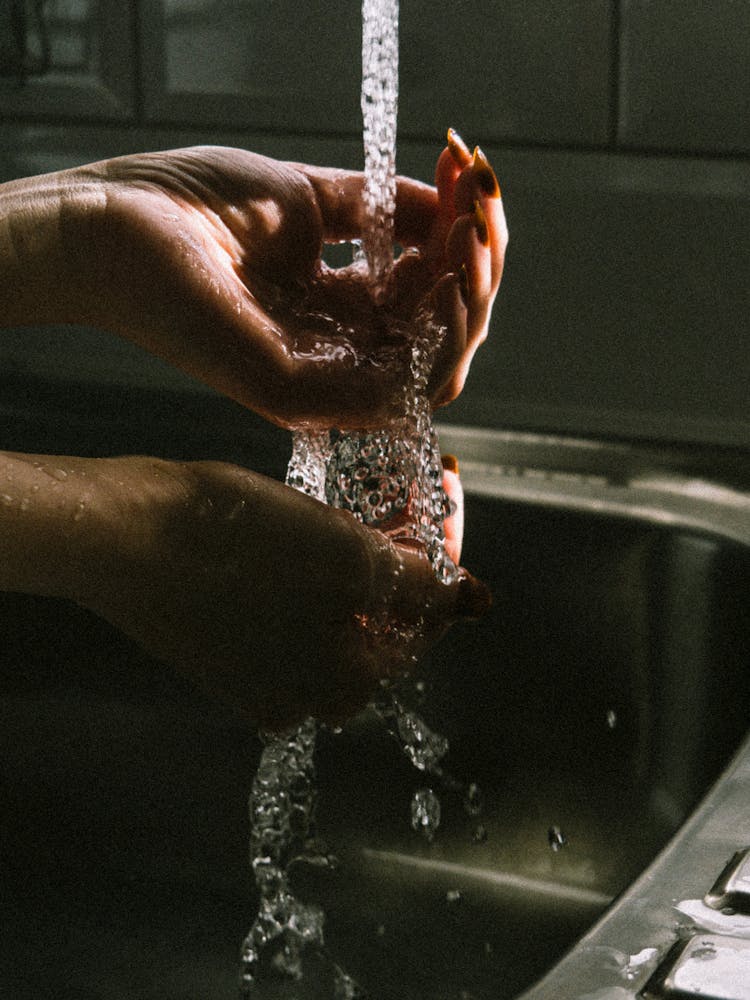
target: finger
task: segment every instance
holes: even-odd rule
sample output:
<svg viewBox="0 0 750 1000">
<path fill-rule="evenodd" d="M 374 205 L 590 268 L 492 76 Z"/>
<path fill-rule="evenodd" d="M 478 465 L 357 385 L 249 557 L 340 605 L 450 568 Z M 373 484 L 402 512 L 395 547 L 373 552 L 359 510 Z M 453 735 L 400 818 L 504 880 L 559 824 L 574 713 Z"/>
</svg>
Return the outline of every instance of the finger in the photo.
<svg viewBox="0 0 750 1000">
<path fill-rule="evenodd" d="M 493 293 L 497 291 L 501 279 L 508 238 L 508 234 L 500 188 L 493 170 L 486 156 L 480 148 L 476 147 L 470 163 L 457 180 L 455 188 L 456 210 L 458 214 L 469 214 L 479 204 L 484 217 L 490 251 L 491 277 Z"/>
<path fill-rule="evenodd" d="M 434 406 L 442 405 L 449 401 L 444 391 L 447 384 L 453 381 L 455 373 L 460 367 L 463 371 L 462 363 L 467 349 L 467 309 L 464 293 L 465 283 L 465 272 L 444 274 L 434 288 L 430 298 L 434 321 L 437 327 L 444 330 L 443 336 L 437 350 L 430 375 L 428 394 Z"/>
<path fill-rule="evenodd" d="M 447 242 L 447 255 L 450 266 L 456 271 L 465 311 L 463 350 L 455 365 L 456 370 L 451 389 L 446 398 L 439 401 L 446 402 L 455 397 L 463 385 L 474 353 L 487 337 L 490 314 L 496 291 L 492 277 L 492 251 L 487 223 L 481 204 L 478 199 L 473 205 L 471 211 L 458 217 L 452 227 Z M 447 373 L 440 373 L 445 376 L 442 381 L 446 381 Z"/>
<path fill-rule="evenodd" d="M 492 601 L 489 588 L 462 568 L 454 580 L 446 583 L 438 580 L 431 564 L 424 554 L 410 547 L 396 545 L 400 562 L 400 571 L 396 577 L 388 607 L 395 621 L 417 624 L 426 637 L 440 633 L 453 622 L 469 618 L 474 619 L 482 617 L 490 608 Z"/>
<path fill-rule="evenodd" d="M 444 455 L 442 459 L 443 471 L 443 488 L 448 498 L 450 506 L 450 513 L 445 519 L 443 527 L 446 551 L 455 565 L 459 565 L 460 561 L 463 537 L 464 521 L 464 498 L 462 485 L 459 476 L 459 468 L 458 461 L 453 455 Z"/>
<path fill-rule="evenodd" d="M 438 158 L 435 175 L 438 201 L 438 223 L 433 234 L 433 241 L 430 249 L 432 256 L 440 258 L 443 256 L 446 237 L 456 217 L 455 198 L 455 187 L 461 173 L 471 162 L 471 153 L 457 132 L 448 128 L 447 145 Z"/>
<path fill-rule="evenodd" d="M 324 240 L 330 242 L 361 239 L 367 220 L 363 197 L 364 176 L 361 172 L 347 171 L 301 164 L 292 164 L 298 171 L 305 175 L 311 184 L 321 213 Z M 398 176 L 396 180 L 396 207 L 394 219 L 394 238 L 404 246 L 418 246 L 424 244 L 436 218 L 437 210 L 437 195 L 434 188 L 416 180 Z"/>
<path fill-rule="evenodd" d="M 396 207 L 394 219 L 394 233 L 396 241 L 405 247 L 420 247 L 426 244 L 433 229 L 438 212 L 438 196 L 435 187 L 408 178 L 397 177 Z"/>
</svg>

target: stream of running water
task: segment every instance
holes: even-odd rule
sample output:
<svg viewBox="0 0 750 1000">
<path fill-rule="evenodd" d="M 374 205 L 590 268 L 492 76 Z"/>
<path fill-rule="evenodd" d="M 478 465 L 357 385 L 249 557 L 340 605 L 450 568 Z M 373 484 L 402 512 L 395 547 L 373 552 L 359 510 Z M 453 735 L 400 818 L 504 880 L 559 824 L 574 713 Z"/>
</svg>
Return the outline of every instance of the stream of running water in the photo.
<svg viewBox="0 0 750 1000">
<path fill-rule="evenodd" d="M 286 483 L 328 504 L 350 510 L 361 522 L 387 532 L 390 520 L 398 517 L 400 536 L 408 535 L 421 544 L 439 580 L 449 581 L 457 571 L 445 549 L 443 527 L 449 504 L 442 487 L 442 464 L 426 391 L 434 353 L 443 332 L 423 314 L 405 334 L 411 347 L 411 374 L 401 418 L 378 433 L 354 434 L 336 431 L 295 433 Z M 301 857 L 320 865 L 329 863 L 314 840 L 312 825 L 315 805 L 314 754 L 317 726 L 310 718 L 290 735 L 268 738 L 250 793 L 250 862 L 260 898 L 258 914 L 242 946 L 240 989 L 242 998 L 261 996 L 261 984 L 273 979 L 299 980 L 304 975 L 304 956 L 311 951 L 324 956 L 323 913 L 319 907 L 300 902 L 290 889 L 289 865 Z M 398 0 L 363 0 L 362 84 L 365 160 L 364 202 L 368 219 L 358 259 L 366 261 L 372 298 L 377 305 L 385 299 L 394 262 L 395 158 L 398 84 Z M 448 749 L 447 739 L 432 731 L 417 714 L 405 708 L 394 690 L 383 688 L 374 706 L 416 769 L 440 778 L 441 761 Z M 440 802 L 432 788 L 422 788 L 413 796 L 410 822 L 430 841 L 440 821 Z M 326 959 L 332 967 L 334 1000 L 352 1000 L 365 995 L 354 981 L 331 959 Z"/>
</svg>

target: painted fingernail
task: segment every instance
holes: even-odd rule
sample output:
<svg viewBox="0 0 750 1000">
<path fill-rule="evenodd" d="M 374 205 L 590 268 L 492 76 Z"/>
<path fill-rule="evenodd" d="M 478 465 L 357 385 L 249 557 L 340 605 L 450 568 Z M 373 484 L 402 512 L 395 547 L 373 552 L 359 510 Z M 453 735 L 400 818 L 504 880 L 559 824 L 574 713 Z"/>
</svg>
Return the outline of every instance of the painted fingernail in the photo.
<svg viewBox="0 0 750 1000">
<path fill-rule="evenodd" d="M 458 272 L 458 280 L 460 295 L 465 306 L 468 306 L 469 296 L 469 285 L 468 272 L 465 264 L 462 264 Z"/>
<path fill-rule="evenodd" d="M 441 456 L 441 461 L 443 469 L 451 472 L 459 476 L 459 463 L 457 457 L 451 454 L 446 454 Z"/>
<path fill-rule="evenodd" d="M 480 618 L 488 612 L 492 604 L 492 593 L 486 584 L 467 574 L 459 580 L 456 607 L 456 612 L 460 617 L 476 619 Z"/>
<path fill-rule="evenodd" d="M 474 222 L 478 237 L 481 243 L 485 246 L 489 246 L 489 233 L 486 216 L 479 201 L 475 199 L 474 204 Z"/>
<path fill-rule="evenodd" d="M 457 165 L 463 168 L 471 162 L 472 158 L 470 151 L 459 134 L 454 129 L 449 128 L 447 134 L 447 144 L 453 158 Z"/>
<path fill-rule="evenodd" d="M 472 168 L 481 189 L 487 196 L 495 197 L 499 197 L 501 193 L 497 179 L 493 170 L 486 156 L 479 146 L 476 146 L 472 158 Z"/>
</svg>

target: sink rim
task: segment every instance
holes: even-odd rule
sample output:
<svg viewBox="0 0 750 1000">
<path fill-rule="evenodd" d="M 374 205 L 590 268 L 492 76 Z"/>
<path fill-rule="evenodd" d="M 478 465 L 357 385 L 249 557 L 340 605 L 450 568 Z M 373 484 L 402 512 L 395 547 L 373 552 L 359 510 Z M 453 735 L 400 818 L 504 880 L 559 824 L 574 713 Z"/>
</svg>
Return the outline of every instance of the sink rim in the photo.
<svg viewBox="0 0 750 1000">
<path fill-rule="evenodd" d="M 733 456 L 729 465 L 719 460 L 714 471 L 709 465 L 710 456 L 678 450 L 625 443 L 490 430 L 441 424 L 437 428 L 442 449 L 460 455 L 461 480 L 467 493 L 603 515 L 618 516 L 722 538 L 750 548 L 750 460 L 746 468 Z M 499 460 L 489 461 L 489 454 L 499 456 Z"/>
<path fill-rule="evenodd" d="M 461 478 L 467 493 L 601 515 L 624 517 L 730 541 L 750 551 L 750 486 L 745 463 L 725 465 L 720 460 L 712 470 L 709 456 L 622 442 L 608 442 L 440 425 L 441 446 L 461 455 Z M 738 850 L 750 844 L 750 816 L 746 804 L 750 790 L 750 734 L 718 778 L 659 854 L 558 963 L 517 1000 L 622 1000 L 635 999 L 676 941 L 696 933 L 718 933 L 750 940 L 750 920 L 713 910 L 703 901 L 729 859 Z"/>
</svg>

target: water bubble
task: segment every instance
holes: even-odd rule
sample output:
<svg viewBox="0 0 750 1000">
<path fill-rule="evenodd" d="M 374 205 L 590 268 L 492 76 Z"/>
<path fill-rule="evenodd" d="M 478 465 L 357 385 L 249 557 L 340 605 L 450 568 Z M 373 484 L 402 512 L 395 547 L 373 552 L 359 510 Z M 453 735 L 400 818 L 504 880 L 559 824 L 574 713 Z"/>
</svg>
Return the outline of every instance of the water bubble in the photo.
<svg viewBox="0 0 750 1000">
<path fill-rule="evenodd" d="M 484 806 L 483 795 L 479 786 L 475 783 L 470 783 L 466 790 L 464 798 L 464 808 L 467 814 L 471 816 L 477 816 L 481 814 Z"/>
<path fill-rule="evenodd" d="M 488 832 L 486 827 L 482 824 L 478 824 L 475 828 L 472 834 L 472 839 L 477 843 L 485 843 L 488 838 Z"/>
<path fill-rule="evenodd" d="M 346 973 L 339 967 L 335 965 L 334 974 L 334 1000 L 367 1000 L 367 995 L 351 976 Z"/>
<path fill-rule="evenodd" d="M 446 738 L 430 729 L 424 721 L 414 712 L 405 709 L 395 697 L 393 701 L 397 733 L 404 752 L 418 770 L 439 773 L 438 765 L 449 749 L 449 744 Z"/>
<path fill-rule="evenodd" d="M 438 798 L 432 789 L 425 788 L 415 792 L 411 805 L 411 822 L 414 830 L 422 833 L 428 842 L 432 842 L 441 820 L 441 806 Z"/>
<path fill-rule="evenodd" d="M 446 900 L 449 905 L 456 905 L 462 901 L 462 895 L 461 891 L 457 889 L 453 889 L 446 892 Z"/>
<path fill-rule="evenodd" d="M 567 838 L 559 826 L 553 825 L 548 829 L 548 843 L 553 852 L 559 852 L 562 848 L 566 846 L 568 842 Z"/>
<path fill-rule="evenodd" d="M 606 720 L 607 726 L 611 731 L 616 727 L 617 723 L 617 716 L 615 710 L 610 708 L 606 714 Z"/>
</svg>

